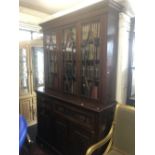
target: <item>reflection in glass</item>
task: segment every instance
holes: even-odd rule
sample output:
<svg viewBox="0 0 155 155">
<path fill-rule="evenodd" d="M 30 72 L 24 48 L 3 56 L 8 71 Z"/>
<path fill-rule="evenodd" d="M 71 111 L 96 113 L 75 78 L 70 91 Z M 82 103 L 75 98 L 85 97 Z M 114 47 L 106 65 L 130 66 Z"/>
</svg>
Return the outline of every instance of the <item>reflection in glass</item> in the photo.
<svg viewBox="0 0 155 155">
<path fill-rule="evenodd" d="M 33 69 L 32 67 L 33 75 L 33 84 L 34 90 L 38 88 L 39 87 L 44 85 L 44 58 L 43 47 L 33 47 L 32 50 L 32 63 Z"/>
<path fill-rule="evenodd" d="M 28 93 L 29 89 L 28 88 L 28 70 L 27 66 L 28 60 L 27 52 L 26 50 L 28 49 L 24 48 L 20 48 L 22 49 L 19 49 L 19 88 L 20 92 L 19 90 L 20 95 L 24 95 Z"/>
<path fill-rule="evenodd" d="M 134 100 L 135 96 L 135 71 L 136 70 L 132 69 L 132 76 L 131 89 L 131 98 L 133 98 Z"/>
<path fill-rule="evenodd" d="M 128 80 L 128 90 L 127 99 L 127 103 L 132 105 L 135 106 L 135 17 L 131 18 L 130 32 L 129 45 L 129 65 Z"/>
<path fill-rule="evenodd" d="M 135 32 L 131 32 L 132 34 L 132 41 L 131 46 L 132 44 L 131 55 L 131 92 L 130 97 L 131 99 L 135 99 Z M 133 28 L 134 30 L 134 26 L 133 24 Z"/>
<path fill-rule="evenodd" d="M 131 79 L 132 77 L 131 82 L 131 98 L 134 99 L 135 99 L 135 38 L 133 33 L 133 35 L 132 49 L 132 56 L 131 61 L 132 59 L 131 64 Z"/>
</svg>

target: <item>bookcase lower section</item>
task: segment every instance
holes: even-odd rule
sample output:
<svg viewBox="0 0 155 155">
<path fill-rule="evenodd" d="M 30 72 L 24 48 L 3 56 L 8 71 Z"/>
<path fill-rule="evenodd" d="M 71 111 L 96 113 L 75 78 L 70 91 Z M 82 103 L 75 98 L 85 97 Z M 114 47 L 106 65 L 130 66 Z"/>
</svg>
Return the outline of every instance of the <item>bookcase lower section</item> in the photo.
<svg viewBox="0 0 155 155">
<path fill-rule="evenodd" d="M 59 155 L 84 155 L 88 147 L 104 137 L 104 136 L 108 131 L 110 127 L 113 118 L 114 104 L 102 110 L 98 111 L 87 109 L 87 107 L 77 106 L 74 104 L 68 103 L 64 100 L 57 99 L 55 96 L 49 95 L 45 93 L 37 92 L 37 97 L 38 119 L 38 130 L 37 137 L 38 141 L 48 146 L 55 152 Z M 96 153 L 96 155 L 98 154 L 100 153 Z"/>
</svg>

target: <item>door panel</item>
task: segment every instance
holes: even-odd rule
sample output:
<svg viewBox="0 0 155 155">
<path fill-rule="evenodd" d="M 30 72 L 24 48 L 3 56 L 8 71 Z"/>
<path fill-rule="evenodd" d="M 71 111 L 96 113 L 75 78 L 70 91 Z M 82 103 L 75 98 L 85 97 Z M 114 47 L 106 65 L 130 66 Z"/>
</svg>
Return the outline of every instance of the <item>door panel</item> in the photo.
<svg viewBox="0 0 155 155">
<path fill-rule="evenodd" d="M 93 134 L 82 129 L 79 129 L 81 128 L 75 126 L 75 129 L 74 126 L 72 129 L 71 127 L 70 134 L 70 142 L 72 146 L 70 149 L 70 155 L 74 154 L 75 155 L 83 155 L 85 154 L 87 149 L 90 145 L 92 142 Z"/>
<path fill-rule="evenodd" d="M 53 138 L 55 139 L 53 144 L 56 148 L 58 150 L 64 155 L 68 155 L 68 126 L 67 121 L 65 121 L 57 118 L 56 117 L 55 122 L 53 129 L 54 136 Z"/>
<path fill-rule="evenodd" d="M 31 123 L 33 121 L 32 112 L 32 98 L 28 98 L 24 99 L 20 99 L 20 114 L 22 114 L 26 119 L 28 123 Z"/>
<path fill-rule="evenodd" d="M 29 58 L 29 47 L 28 45 L 24 45 L 20 47 L 19 50 L 19 92 L 20 96 L 22 96 L 27 95 L 31 93 L 30 80 L 30 73 Z"/>
</svg>

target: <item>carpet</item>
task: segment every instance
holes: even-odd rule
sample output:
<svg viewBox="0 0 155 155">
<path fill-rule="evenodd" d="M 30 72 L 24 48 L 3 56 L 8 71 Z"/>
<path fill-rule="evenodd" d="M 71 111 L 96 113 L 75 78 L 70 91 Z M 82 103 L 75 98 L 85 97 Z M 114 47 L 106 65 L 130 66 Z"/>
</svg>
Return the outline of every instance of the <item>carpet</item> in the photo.
<svg viewBox="0 0 155 155">
<path fill-rule="evenodd" d="M 26 141 L 22 147 L 21 152 L 20 150 L 19 155 L 55 155 L 51 152 L 49 151 L 51 150 L 48 150 L 40 146 L 36 143 L 37 127 L 37 125 L 33 125 L 33 126 L 28 127 L 28 133 L 33 143 L 30 143 L 30 144 Z"/>
</svg>

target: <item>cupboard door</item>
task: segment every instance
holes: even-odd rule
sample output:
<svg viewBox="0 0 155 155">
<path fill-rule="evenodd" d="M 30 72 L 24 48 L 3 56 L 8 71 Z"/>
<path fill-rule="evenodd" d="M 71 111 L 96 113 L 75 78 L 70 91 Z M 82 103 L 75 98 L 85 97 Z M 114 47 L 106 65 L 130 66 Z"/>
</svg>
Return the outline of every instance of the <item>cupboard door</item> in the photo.
<svg viewBox="0 0 155 155">
<path fill-rule="evenodd" d="M 38 47 L 33 46 L 31 49 L 31 53 L 32 65 L 32 71 L 33 87 L 33 91 L 35 91 L 38 87 L 43 86 L 44 86 L 44 58 L 43 60 L 44 56 L 43 47 Z"/>
<path fill-rule="evenodd" d="M 32 104 L 32 98 L 28 98 L 24 99 L 20 99 L 20 105 L 19 103 L 20 109 L 20 114 L 23 115 L 28 123 L 28 124 L 32 122 L 33 122 L 33 118 L 32 115 L 33 111 L 32 106 L 33 102 Z"/>
<path fill-rule="evenodd" d="M 76 95 L 77 93 L 77 75 L 76 71 L 77 63 L 76 58 L 77 58 L 76 41 L 76 27 L 70 27 L 63 30 L 62 39 L 62 50 L 63 64 L 62 68 L 63 82 L 63 91 L 68 94 Z"/>
<path fill-rule="evenodd" d="M 79 128 L 78 126 L 76 127 L 77 126 L 73 127 L 72 127 L 70 131 L 70 145 L 71 143 L 70 151 L 70 155 L 83 155 L 87 152 L 86 151 L 90 145 L 91 145 L 93 140 L 92 137 L 93 139 L 93 135 L 94 134 L 90 133 L 89 132 Z"/>
<path fill-rule="evenodd" d="M 68 155 L 68 125 L 67 121 L 66 121 L 62 119 L 59 119 L 56 115 L 54 122 L 55 122 L 53 128 L 52 126 L 53 130 L 53 136 L 54 140 L 53 143 L 53 147 L 54 145 L 56 149 L 64 155 Z"/>
<path fill-rule="evenodd" d="M 23 45 L 25 46 L 21 46 L 19 49 L 19 95 L 22 96 L 23 96 L 27 95 L 31 93 L 30 80 L 30 74 L 29 59 L 29 46 L 27 45 Z"/>
<path fill-rule="evenodd" d="M 99 97 L 99 70 L 100 60 L 99 58 L 100 52 L 99 48 L 100 44 L 100 24 L 98 21 L 94 21 L 94 22 L 83 24 L 82 23 L 81 30 L 81 71 L 81 85 L 80 83 L 81 91 L 81 96 L 88 98 L 94 99 L 98 99 Z"/>
<path fill-rule="evenodd" d="M 58 39 L 57 34 L 58 33 L 54 32 L 50 34 L 45 34 L 44 42 L 45 50 L 45 61 L 46 73 L 45 82 L 46 88 L 56 90 L 60 89 L 59 88 L 59 79 L 58 62 L 58 50 L 57 46 L 59 45 L 57 45 Z"/>
</svg>

